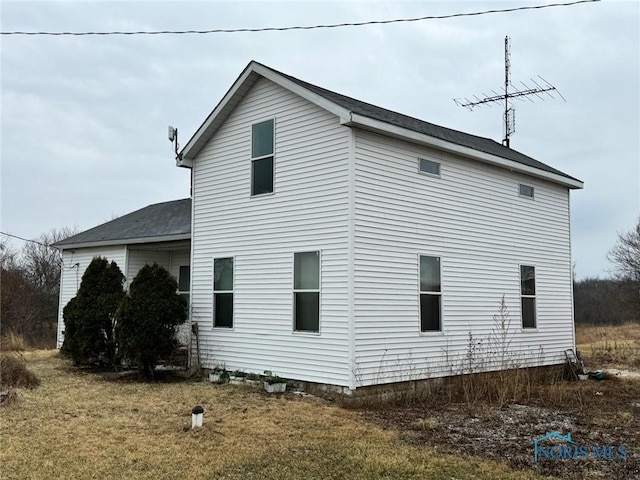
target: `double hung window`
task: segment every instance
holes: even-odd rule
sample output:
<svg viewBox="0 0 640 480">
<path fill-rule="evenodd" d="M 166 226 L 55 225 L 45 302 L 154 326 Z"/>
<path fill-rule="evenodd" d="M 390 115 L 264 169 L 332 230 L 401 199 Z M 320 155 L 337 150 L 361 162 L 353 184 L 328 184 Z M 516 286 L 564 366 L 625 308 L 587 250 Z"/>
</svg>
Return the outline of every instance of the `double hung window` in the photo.
<svg viewBox="0 0 640 480">
<path fill-rule="evenodd" d="M 420 288 L 420 327 L 422 332 L 437 331 L 441 331 L 441 302 L 442 298 L 440 262 L 440 257 L 426 256 L 420 256 Z"/>
<path fill-rule="evenodd" d="M 251 174 L 251 195 L 253 196 L 271 193 L 274 191 L 274 119 L 266 120 L 252 125 Z"/>
<path fill-rule="evenodd" d="M 218 258 L 214 259 L 214 327 L 220 327 L 233 328 L 233 292 L 234 288 L 233 269 L 234 260 L 232 256 L 225 258 Z"/>
<path fill-rule="evenodd" d="M 294 331 L 319 332 L 320 306 L 320 251 L 313 251 L 307 252 L 294 253 L 294 278 L 293 293 L 294 315 Z"/>
</svg>

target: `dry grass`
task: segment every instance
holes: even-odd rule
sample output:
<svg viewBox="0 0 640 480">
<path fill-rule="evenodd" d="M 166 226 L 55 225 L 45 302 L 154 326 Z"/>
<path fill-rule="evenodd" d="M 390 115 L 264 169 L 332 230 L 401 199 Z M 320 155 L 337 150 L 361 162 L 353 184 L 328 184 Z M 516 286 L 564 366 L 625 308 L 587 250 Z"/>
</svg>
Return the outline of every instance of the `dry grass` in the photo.
<svg viewBox="0 0 640 480">
<path fill-rule="evenodd" d="M 631 323 L 618 326 L 594 326 L 576 325 L 576 343 L 581 354 L 590 368 L 600 368 L 604 366 L 612 366 L 635 369 L 640 368 L 640 323 Z"/>
<path fill-rule="evenodd" d="M 0 342 L 0 402 L 4 405 L 17 402 L 17 396 L 14 389 L 18 387 L 32 388 L 40 384 L 40 378 L 27 368 L 25 359 L 21 353 L 27 349 L 27 345 L 22 337 L 11 332 L 2 335 Z"/>
<path fill-rule="evenodd" d="M 180 478 L 201 479 L 224 478 L 230 479 L 331 478 L 374 479 L 378 478 L 399 479 L 528 479 L 539 478 L 529 472 L 514 472 L 501 463 L 473 458 L 461 459 L 436 453 L 433 449 L 402 444 L 396 433 L 362 421 L 357 412 L 349 411 L 313 399 L 290 396 L 269 396 L 246 387 L 220 386 L 207 383 L 129 383 L 108 381 L 98 375 L 72 369 L 69 363 L 54 352 L 26 353 L 30 365 L 43 380 L 40 389 L 20 391 L 21 402 L 1 410 L 0 455 L 3 479 L 101 478 L 170 479 Z M 190 410 L 197 403 L 205 408 L 205 425 L 200 429 L 190 430 Z"/>
<path fill-rule="evenodd" d="M 3 387 L 21 387 L 32 388 L 40 384 L 40 378 L 27 368 L 25 359 L 20 354 L 13 352 L 0 354 L 0 385 Z"/>
<path fill-rule="evenodd" d="M 0 352 L 4 353 L 9 352 L 21 352 L 26 351 L 28 347 L 23 337 L 18 335 L 11 331 L 7 332 L 8 333 L 3 333 L 0 339 Z"/>
</svg>

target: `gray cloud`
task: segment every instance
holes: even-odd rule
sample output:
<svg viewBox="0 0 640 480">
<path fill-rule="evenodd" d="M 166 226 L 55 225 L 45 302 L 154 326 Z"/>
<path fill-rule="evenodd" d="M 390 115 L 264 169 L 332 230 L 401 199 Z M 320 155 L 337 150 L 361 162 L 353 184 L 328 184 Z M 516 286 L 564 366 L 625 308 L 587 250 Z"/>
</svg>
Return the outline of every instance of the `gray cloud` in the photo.
<svg viewBox="0 0 640 480">
<path fill-rule="evenodd" d="M 189 196 L 189 171 L 176 168 L 166 133 L 167 123 L 179 127 L 180 141 L 184 144 L 251 59 L 327 88 L 428 121 L 498 140 L 502 138 L 500 106 L 468 112 L 454 104 L 451 98 L 498 91 L 503 81 L 503 38 L 507 33 L 512 39 L 512 77 L 515 84 L 540 74 L 559 88 L 568 101 L 516 102 L 516 129 L 511 146 L 585 181 L 585 191 L 572 192 L 572 236 L 578 277 L 607 274 L 606 254 L 620 231 L 630 228 L 640 211 L 640 123 L 639 6 L 637 2 L 603 2 L 578 6 L 479 17 L 329 30 L 188 36 L 118 37 L 2 37 L 2 230 L 32 237 L 51 228 L 74 224 L 83 229 L 151 203 Z M 298 25 L 429 15 L 515 6 L 516 2 L 360 2 L 348 3 L 326 2 L 59 2 L 51 3 L 5 3 L 2 7 L 2 30 L 200 29 Z"/>
</svg>

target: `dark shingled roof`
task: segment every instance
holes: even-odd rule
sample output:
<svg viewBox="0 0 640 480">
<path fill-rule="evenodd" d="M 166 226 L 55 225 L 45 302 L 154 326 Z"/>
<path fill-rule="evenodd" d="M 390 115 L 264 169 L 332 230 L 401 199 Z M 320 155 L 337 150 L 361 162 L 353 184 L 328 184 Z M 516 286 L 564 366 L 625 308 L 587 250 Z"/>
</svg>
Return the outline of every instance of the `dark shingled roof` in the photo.
<svg viewBox="0 0 640 480">
<path fill-rule="evenodd" d="M 437 125 L 389 110 L 319 87 L 273 69 L 261 64 L 265 68 L 274 72 L 326 99 L 356 114 L 443 140 L 458 145 L 470 148 L 564 177 L 573 180 L 577 179 L 534 159 L 490 139 L 469 134 Z"/>
<path fill-rule="evenodd" d="M 191 198 L 160 203 L 151 205 L 57 242 L 54 246 L 63 247 L 68 245 L 89 244 L 100 242 L 118 242 L 127 243 L 131 240 L 140 239 L 147 239 L 177 236 L 189 236 L 191 232 Z"/>
</svg>

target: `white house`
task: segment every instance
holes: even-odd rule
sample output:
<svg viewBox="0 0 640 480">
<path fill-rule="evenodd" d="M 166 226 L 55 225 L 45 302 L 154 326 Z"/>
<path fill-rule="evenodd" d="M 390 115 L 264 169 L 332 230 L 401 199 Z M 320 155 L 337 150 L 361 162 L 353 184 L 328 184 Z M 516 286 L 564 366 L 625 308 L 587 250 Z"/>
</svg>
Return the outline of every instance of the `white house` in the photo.
<svg viewBox="0 0 640 480">
<path fill-rule="evenodd" d="M 77 286 L 76 276 L 85 266 L 69 271 L 81 254 L 87 259 L 108 245 L 109 257 L 124 263 L 128 279 L 142 263 L 162 255 L 176 276 L 176 265 L 190 266 L 190 322 L 198 325 L 201 366 L 260 372 L 270 369 L 282 377 L 355 389 L 364 386 L 449 375 L 473 369 L 505 368 L 495 360 L 509 358 L 509 366 L 553 365 L 564 362 L 564 349 L 574 348 L 569 193 L 583 182 L 496 142 L 432 124 L 343 96 L 251 62 L 179 154 L 177 164 L 192 169 L 191 256 L 187 263 L 188 242 L 175 248 L 164 240 L 187 242 L 189 237 L 123 240 L 115 234 L 109 243 L 82 243 L 75 237 L 60 243 L 65 255 L 61 308 Z M 494 317 L 504 296 L 510 320 L 501 330 Z M 474 367 L 466 363 L 473 352 Z"/>
</svg>

